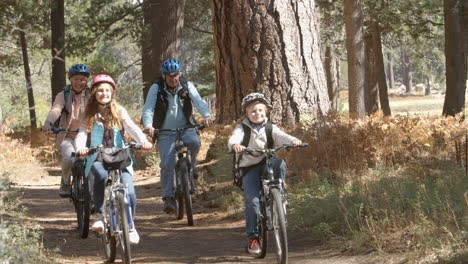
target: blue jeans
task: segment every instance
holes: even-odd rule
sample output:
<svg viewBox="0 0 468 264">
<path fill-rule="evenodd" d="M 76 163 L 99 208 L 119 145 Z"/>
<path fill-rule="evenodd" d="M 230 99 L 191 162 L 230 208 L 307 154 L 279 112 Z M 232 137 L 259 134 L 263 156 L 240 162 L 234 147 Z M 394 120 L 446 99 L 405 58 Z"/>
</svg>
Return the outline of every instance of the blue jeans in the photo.
<svg viewBox="0 0 468 264">
<path fill-rule="evenodd" d="M 104 169 L 102 162 L 96 161 L 93 165 L 91 169 L 91 173 L 93 173 L 94 177 L 94 203 L 97 213 L 103 213 L 104 195 L 105 186 L 106 184 L 108 175 L 108 171 Z M 132 212 L 132 219 L 135 215 L 136 203 L 136 196 L 132 176 L 127 169 L 123 169 L 121 176 L 121 182 L 128 187 L 128 192 L 130 205 Z"/>
<path fill-rule="evenodd" d="M 245 210 L 246 228 L 246 232 L 249 237 L 253 237 L 258 236 L 257 221 L 257 217 L 259 213 L 259 200 L 261 184 L 261 173 L 266 173 L 266 163 L 262 163 L 252 168 L 243 176 L 242 180 L 244 192 Z M 274 172 L 274 177 L 277 178 L 285 179 L 286 175 L 287 166 L 284 160 L 279 158 L 275 158 L 271 159 Z"/>
<path fill-rule="evenodd" d="M 158 139 L 157 146 L 160 153 L 160 160 L 161 158 L 160 167 L 161 171 L 160 173 L 162 189 L 163 193 L 163 197 L 173 197 L 175 196 L 173 188 L 174 181 L 175 163 L 175 149 L 176 133 L 168 135 L 160 135 Z M 196 158 L 200 148 L 200 139 L 195 129 L 187 129 L 182 135 L 182 140 L 188 147 L 191 153 L 191 157 L 192 169 L 194 170 L 196 162 Z"/>
</svg>

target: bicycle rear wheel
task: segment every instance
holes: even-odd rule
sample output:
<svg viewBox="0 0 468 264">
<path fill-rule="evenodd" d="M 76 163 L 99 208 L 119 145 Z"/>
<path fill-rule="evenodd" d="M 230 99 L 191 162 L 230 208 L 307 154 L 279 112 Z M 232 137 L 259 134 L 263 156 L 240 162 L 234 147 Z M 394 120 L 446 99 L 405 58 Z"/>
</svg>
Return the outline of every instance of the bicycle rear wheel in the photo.
<svg viewBox="0 0 468 264">
<path fill-rule="evenodd" d="M 84 174 L 83 162 L 77 162 L 74 167 L 73 173 L 72 196 L 71 196 L 75 206 L 75 210 L 77 215 L 77 219 L 79 232 L 81 238 L 87 238 L 89 232 L 90 210 L 90 199 L 89 186 L 88 181 Z"/>
<path fill-rule="evenodd" d="M 187 217 L 187 221 L 189 226 L 193 226 L 194 224 L 193 220 L 192 201 L 190 190 L 191 190 L 190 182 L 189 177 L 189 169 L 188 162 L 186 159 L 182 159 L 179 163 L 179 168 L 178 168 L 182 181 L 182 186 L 183 196 L 185 203 L 185 209 Z"/>
<path fill-rule="evenodd" d="M 123 192 L 116 192 L 117 210 L 117 221 L 119 228 L 119 233 L 120 239 L 119 239 L 123 263 L 127 264 L 131 263 L 131 252 L 129 236 L 129 224 L 128 217 L 129 215 L 127 202 L 126 204 L 124 194 Z"/>
<path fill-rule="evenodd" d="M 287 233 L 286 224 L 285 213 L 283 205 L 282 197 L 279 189 L 275 188 L 270 189 L 271 199 L 272 221 L 275 240 L 276 246 L 277 259 L 278 263 L 284 264 L 288 263 L 288 250 Z"/>
</svg>

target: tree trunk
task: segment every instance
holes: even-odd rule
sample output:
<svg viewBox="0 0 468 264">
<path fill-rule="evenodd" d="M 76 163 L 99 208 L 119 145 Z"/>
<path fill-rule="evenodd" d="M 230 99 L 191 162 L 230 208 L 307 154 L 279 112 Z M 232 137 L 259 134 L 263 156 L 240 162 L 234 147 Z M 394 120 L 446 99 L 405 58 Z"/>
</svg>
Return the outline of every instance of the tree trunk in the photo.
<svg viewBox="0 0 468 264">
<path fill-rule="evenodd" d="M 404 47 L 402 47 L 401 52 L 402 67 L 403 67 L 402 71 L 403 77 L 403 85 L 404 83 L 406 89 L 406 93 L 412 93 L 413 91 L 412 87 L 412 83 L 411 68 L 408 54 L 408 50 Z"/>
<path fill-rule="evenodd" d="M 339 56 L 336 52 L 336 47 L 330 45 L 326 47 L 324 65 L 325 63 L 325 70 L 327 82 L 328 94 L 331 109 L 335 111 L 339 111 L 339 92 L 340 62 Z"/>
<path fill-rule="evenodd" d="M 426 76 L 426 83 L 425 92 L 425 96 L 427 96 L 431 95 L 431 86 L 432 74 L 430 74 Z"/>
<path fill-rule="evenodd" d="M 362 4 L 360 0 L 343 0 L 344 4 L 344 11 L 346 34 L 346 46 L 348 57 L 348 72 L 349 106 L 349 112 L 350 118 L 357 119 L 363 119 L 365 116 L 365 77 L 365 52 L 363 30 L 363 23 Z"/>
<path fill-rule="evenodd" d="M 376 79 L 378 84 L 378 91 L 380 102 L 381 107 L 383 112 L 385 116 L 390 116 L 391 114 L 388 95 L 388 89 L 386 79 L 384 63 L 382 48 L 381 36 L 381 32 L 379 24 L 373 21 L 372 26 L 372 49 L 375 56 L 374 65 L 376 75 Z"/>
<path fill-rule="evenodd" d="M 366 72 L 365 95 L 365 103 L 366 111 L 367 115 L 371 115 L 379 110 L 379 106 L 378 101 L 379 97 L 379 85 L 377 75 L 376 60 L 376 56 L 373 44 L 373 32 L 369 32 L 369 34 L 366 34 L 365 41 L 365 53 L 366 63 L 367 67 L 365 67 Z"/>
<path fill-rule="evenodd" d="M 392 52 L 388 52 L 387 54 L 388 64 L 388 86 L 390 89 L 394 89 L 395 87 L 395 83 L 393 67 L 393 57 L 391 53 Z"/>
<path fill-rule="evenodd" d="M 30 118 L 31 132 L 32 134 L 37 127 L 36 115 L 35 110 L 35 105 L 32 85 L 31 76 L 29 65 L 29 61 L 27 48 L 27 44 L 26 35 L 23 29 L 19 29 L 20 39 L 22 50 L 24 70 L 26 82 L 28 99 Z"/>
<path fill-rule="evenodd" d="M 318 11 L 315 5 L 315 1 L 305 0 L 264 0 L 250 1 L 236 0 L 228 1 L 212 0 L 214 38 L 216 62 L 216 72 L 217 120 L 221 123 L 228 123 L 239 118 L 241 114 L 241 101 L 243 97 L 252 92 L 261 92 L 272 102 L 274 106 L 270 113 L 271 120 L 276 123 L 284 125 L 293 125 L 298 123 L 302 117 L 315 116 L 327 113 L 329 106 L 324 69 L 320 58 L 319 39 Z"/>
<path fill-rule="evenodd" d="M 453 116 L 461 112 L 464 113 L 465 99 L 467 72 L 467 56 L 466 45 L 467 38 L 464 34 L 466 25 L 463 19 L 462 6 L 459 0 L 444 0 L 445 43 L 446 71 L 446 94 L 443 109 L 443 115 L 448 115 Z"/>
<path fill-rule="evenodd" d="M 56 95 L 61 91 L 66 84 L 65 54 L 65 37 L 64 14 L 64 0 L 53 0 L 51 4 L 51 13 L 50 17 L 51 23 L 51 45 L 52 61 L 51 84 L 51 88 L 52 94 L 51 99 L 51 103 L 53 102 Z"/>
<path fill-rule="evenodd" d="M 151 32 L 152 54 L 153 79 L 158 78 L 161 74 L 160 64 L 167 59 L 179 59 L 180 51 L 180 38 L 184 22 L 184 10 L 185 0 L 149 0 L 151 7 L 151 24 L 152 28 Z"/>
<path fill-rule="evenodd" d="M 145 102 L 150 87 L 155 79 L 155 68 L 153 68 L 152 53 L 152 26 L 151 22 L 152 8 L 151 10 L 152 4 L 150 0 L 144 0 L 142 5 L 143 19 L 143 32 L 141 40 L 142 64 L 142 71 L 143 93 L 143 99 Z"/>
</svg>

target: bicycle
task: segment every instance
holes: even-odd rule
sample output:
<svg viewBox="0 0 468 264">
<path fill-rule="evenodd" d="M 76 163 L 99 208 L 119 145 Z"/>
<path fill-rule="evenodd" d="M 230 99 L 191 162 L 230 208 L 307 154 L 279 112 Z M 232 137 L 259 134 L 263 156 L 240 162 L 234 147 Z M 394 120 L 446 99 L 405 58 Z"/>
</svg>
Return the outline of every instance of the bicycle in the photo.
<svg viewBox="0 0 468 264">
<path fill-rule="evenodd" d="M 78 226 L 79 234 L 81 238 L 88 238 L 91 207 L 91 201 L 88 178 L 85 176 L 84 169 L 84 164 L 85 160 L 79 157 L 76 153 L 72 152 L 72 157 L 75 158 L 72 169 L 72 182 L 69 196 L 74 206 L 77 217 L 77 222 Z M 63 132 L 78 132 L 78 129 L 51 128 L 51 133 L 56 134 Z"/>
<path fill-rule="evenodd" d="M 182 135 L 185 130 L 193 128 L 200 130 L 205 128 L 205 124 L 195 124 L 195 125 L 183 128 L 169 129 L 154 129 L 153 142 L 158 137 L 160 132 L 176 132 L 175 155 L 174 154 L 175 164 L 175 170 L 174 185 L 176 206 L 175 215 L 178 220 L 182 219 L 184 216 L 184 206 L 186 211 L 188 226 L 194 226 L 193 216 L 192 199 L 191 195 L 195 193 L 195 185 L 192 167 L 191 153 L 186 144 L 182 140 Z"/>
<path fill-rule="evenodd" d="M 259 242 L 262 250 L 256 258 L 263 258 L 266 256 L 268 243 L 268 231 L 273 231 L 275 239 L 277 259 L 278 263 L 284 264 L 288 263 L 288 249 L 287 232 L 286 201 L 284 189 L 284 181 L 280 178 L 278 179 L 274 177 L 274 173 L 272 165 L 272 159 L 276 157 L 276 153 L 285 148 L 306 147 L 309 145 L 305 143 L 298 146 L 291 144 L 285 144 L 273 149 L 260 149 L 248 148 L 237 154 L 245 153 L 256 157 L 265 156 L 266 160 L 266 173 L 262 173 L 261 178 L 261 186 L 259 204 L 259 214 L 257 218 L 257 227 L 259 234 Z M 241 182 L 241 179 L 235 179 L 235 182 Z M 238 171 L 241 168 L 233 168 Z"/>
<path fill-rule="evenodd" d="M 103 233 L 98 235 L 103 243 L 104 254 L 106 262 L 113 263 L 116 257 L 117 244 L 120 244 L 121 255 L 123 263 L 131 263 L 131 252 L 129 236 L 129 232 L 134 226 L 132 214 L 128 194 L 128 187 L 121 182 L 121 165 L 128 160 L 118 160 L 111 162 L 106 162 L 104 155 L 112 155 L 125 150 L 129 148 L 134 149 L 140 149 L 142 144 L 129 143 L 120 148 L 105 148 L 101 145 L 88 149 L 88 156 L 100 151 L 103 156 L 103 163 L 104 167 L 109 173 L 105 187 L 104 194 L 104 206 L 103 215 L 104 229 Z"/>
</svg>

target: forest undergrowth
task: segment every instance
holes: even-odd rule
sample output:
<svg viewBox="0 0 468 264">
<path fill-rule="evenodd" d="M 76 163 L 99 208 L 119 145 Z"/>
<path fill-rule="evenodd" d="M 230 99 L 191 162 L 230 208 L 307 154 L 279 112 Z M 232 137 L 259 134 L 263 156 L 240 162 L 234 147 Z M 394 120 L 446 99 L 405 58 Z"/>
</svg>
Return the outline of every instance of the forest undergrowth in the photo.
<svg viewBox="0 0 468 264">
<path fill-rule="evenodd" d="M 26 218 L 25 214 L 27 209 L 20 204 L 20 195 L 11 187 L 15 184 L 31 181 L 35 181 L 34 177 L 41 177 L 47 173 L 41 170 L 41 165 L 32 154 L 33 150 L 19 140 L 15 140 L 0 133 L 0 149 L 2 150 L 0 154 L 0 263 L 54 263 L 51 256 L 53 253 L 44 248 L 42 242 L 42 229 L 40 225 Z"/>
<path fill-rule="evenodd" d="M 305 232 L 311 237 L 322 242 L 324 246 L 337 247 L 353 252 L 377 252 L 381 254 L 404 254 L 408 262 L 427 263 L 464 263 L 468 257 L 468 197 L 467 142 L 468 132 L 466 124 L 458 118 L 410 118 L 406 116 L 387 118 L 377 114 L 362 121 L 352 121 L 339 114 L 332 114 L 323 118 L 306 121 L 289 132 L 310 144 L 308 148 L 293 150 L 279 155 L 287 160 L 288 168 L 287 188 L 289 204 L 288 219 L 290 230 Z M 235 217 L 242 217 L 242 195 L 238 188 L 226 183 L 231 182 L 232 156 L 227 154 L 226 144 L 233 126 L 218 128 L 217 134 L 210 148 L 207 158 L 216 159 L 217 163 L 211 167 L 206 180 L 219 186 L 212 195 L 216 205 L 232 212 Z"/>
</svg>

